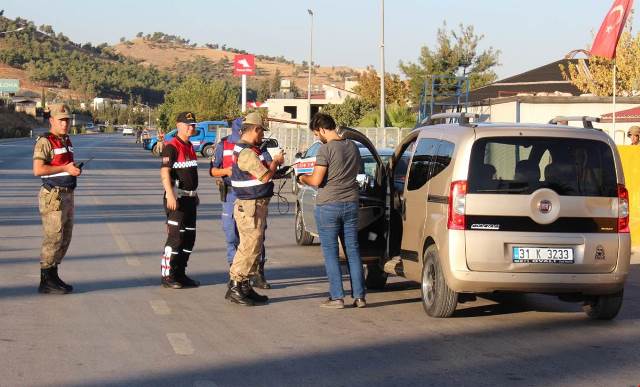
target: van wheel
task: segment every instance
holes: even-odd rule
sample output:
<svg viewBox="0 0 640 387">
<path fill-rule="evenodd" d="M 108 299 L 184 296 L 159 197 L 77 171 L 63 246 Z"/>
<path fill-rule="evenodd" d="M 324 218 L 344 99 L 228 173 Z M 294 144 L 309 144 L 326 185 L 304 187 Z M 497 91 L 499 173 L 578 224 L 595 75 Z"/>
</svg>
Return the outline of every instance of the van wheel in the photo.
<svg viewBox="0 0 640 387">
<path fill-rule="evenodd" d="M 296 212 L 295 225 L 295 230 L 296 244 L 304 246 L 313 244 L 313 236 L 306 231 L 302 214 L 302 212 L 299 208 Z"/>
<path fill-rule="evenodd" d="M 425 251 L 424 256 L 425 256 L 422 274 L 421 290 L 423 307 L 428 316 L 441 318 L 450 317 L 456 309 L 458 296 L 457 293 L 450 289 L 446 283 L 440 262 L 436 246 L 431 244 Z"/>
<path fill-rule="evenodd" d="M 367 289 L 376 290 L 383 290 L 387 282 L 388 274 L 381 269 L 378 263 L 370 263 L 366 265 L 366 271 L 365 284 Z"/>
<path fill-rule="evenodd" d="M 623 299 L 623 289 L 619 292 L 611 295 L 604 295 L 592 297 L 586 301 L 583 307 L 583 310 L 590 318 L 598 320 L 610 320 L 616 317 L 621 308 Z"/>
<path fill-rule="evenodd" d="M 215 152 L 214 146 L 210 145 L 206 145 L 202 150 L 202 155 L 207 158 L 212 158 L 214 155 L 214 150 Z"/>
</svg>

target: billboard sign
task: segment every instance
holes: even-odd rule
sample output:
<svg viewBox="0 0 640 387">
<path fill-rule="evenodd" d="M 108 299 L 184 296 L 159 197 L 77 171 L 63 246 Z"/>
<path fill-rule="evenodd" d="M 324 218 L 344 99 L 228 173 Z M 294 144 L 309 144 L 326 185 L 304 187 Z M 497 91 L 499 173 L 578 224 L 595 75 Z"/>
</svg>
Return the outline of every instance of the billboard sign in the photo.
<svg viewBox="0 0 640 387">
<path fill-rule="evenodd" d="M 249 75 L 255 75 L 255 56 L 248 54 L 239 54 L 234 56 L 234 76 Z"/>
<path fill-rule="evenodd" d="M 0 92 L 7 93 L 16 93 L 18 92 L 20 87 L 19 80 L 17 79 L 0 79 Z"/>
</svg>

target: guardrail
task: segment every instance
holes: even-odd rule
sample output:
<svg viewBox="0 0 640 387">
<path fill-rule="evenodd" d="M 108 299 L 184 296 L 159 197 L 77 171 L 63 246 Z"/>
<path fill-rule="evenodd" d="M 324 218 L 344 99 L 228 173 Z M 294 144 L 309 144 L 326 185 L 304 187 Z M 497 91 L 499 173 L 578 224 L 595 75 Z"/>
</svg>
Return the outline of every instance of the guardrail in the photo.
<svg viewBox="0 0 640 387">
<path fill-rule="evenodd" d="M 292 162 L 295 154 L 305 150 L 316 140 L 311 131 L 307 128 L 271 127 L 269 132 L 265 132 L 266 136 L 277 139 L 280 147 L 284 149 L 285 153 L 285 162 L 288 164 Z M 379 128 L 353 128 L 365 134 L 377 148 L 395 148 L 398 143 L 414 128 L 387 128 L 383 129 Z M 231 128 L 218 128 L 217 139 L 222 138 L 230 133 Z"/>
</svg>

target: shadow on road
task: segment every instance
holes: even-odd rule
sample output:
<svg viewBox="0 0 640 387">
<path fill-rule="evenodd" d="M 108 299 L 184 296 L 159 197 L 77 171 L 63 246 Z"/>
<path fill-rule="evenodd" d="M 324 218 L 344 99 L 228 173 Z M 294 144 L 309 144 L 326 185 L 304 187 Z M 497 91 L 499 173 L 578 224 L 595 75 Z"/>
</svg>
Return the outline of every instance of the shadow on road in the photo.
<svg viewBox="0 0 640 387">
<path fill-rule="evenodd" d="M 566 320 L 538 321 L 480 328 L 468 328 L 458 333 L 444 332 L 428 337 L 413 336 L 389 342 L 383 339 L 384 330 L 379 337 L 372 337 L 369 343 L 326 350 L 320 352 L 297 349 L 289 356 L 274 357 L 262 357 L 258 360 L 238 361 L 186 370 L 181 372 L 146 372 L 130 377 L 111 376 L 100 379 L 78 381 L 76 386 L 257 386 L 347 386 L 360 387 L 383 386 L 457 386 L 536 385 L 603 384 L 610 377 L 627 380 L 629 385 L 637 383 L 637 366 L 640 354 L 636 349 L 640 343 L 640 332 L 626 333 L 624 337 L 605 334 L 616 325 L 612 322 L 603 327 L 594 326 L 585 320 L 572 319 Z M 502 350 L 503 343 L 520 343 L 521 351 Z M 618 351 L 636 355 L 624 357 L 614 356 Z M 577 329 L 584 335 L 583 339 L 575 341 Z M 562 359 L 561 364 L 553 359 Z"/>
</svg>

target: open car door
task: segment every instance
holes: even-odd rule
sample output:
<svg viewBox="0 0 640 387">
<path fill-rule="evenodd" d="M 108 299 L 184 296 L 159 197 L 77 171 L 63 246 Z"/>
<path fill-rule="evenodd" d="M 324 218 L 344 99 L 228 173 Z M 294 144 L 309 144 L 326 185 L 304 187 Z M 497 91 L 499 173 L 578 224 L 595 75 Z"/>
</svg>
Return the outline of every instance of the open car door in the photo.
<svg viewBox="0 0 640 387">
<path fill-rule="evenodd" d="M 359 243 L 362 260 L 367 266 L 366 284 L 369 289 L 383 288 L 386 282 L 386 275 L 383 271 L 381 265 L 386 256 L 387 246 L 387 217 L 385 212 L 387 207 L 387 193 L 389 181 L 387 171 L 388 167 L 379 154 L 373 143 L 362 133 L 354 129 L 346 127 L 341 127 L 338 132 L 343 138 L 355 141 L 366 147 L 373 157 L 377 165 L 374 176 L 365 175 L 363 179 L 359 180 L 360 191 L 359 210 Z"/>
</svg>

